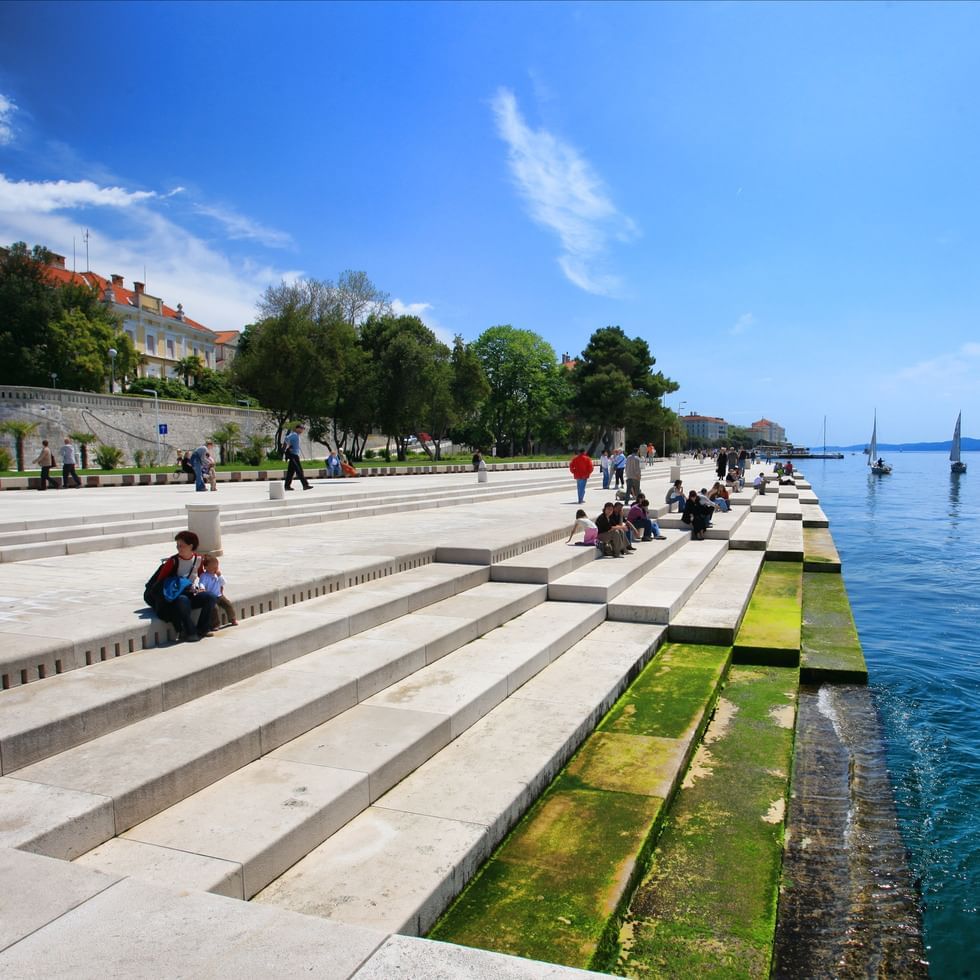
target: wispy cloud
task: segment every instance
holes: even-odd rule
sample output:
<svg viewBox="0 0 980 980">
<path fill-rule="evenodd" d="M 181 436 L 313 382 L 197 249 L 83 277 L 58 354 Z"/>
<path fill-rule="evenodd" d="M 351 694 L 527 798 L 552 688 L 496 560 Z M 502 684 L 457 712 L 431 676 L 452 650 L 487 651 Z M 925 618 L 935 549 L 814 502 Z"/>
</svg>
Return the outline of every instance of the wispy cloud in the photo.
<svg viewBox="0 0 980 980">
<path fill-rule="evenodd" d="M 91 268 L 103 274 L 119 273 L 129 280 L 143 280 L 145 267 L 147 290 L 173 306 L 182 302 L 188 316 L 214 329 L 237 329 L 254 319 L 256 300 L 270 283 L 297 278 L 303 271 L 277 268 L 250 258 L 234 260 L 188 226 L 174 219 L 165 198 L 175 193 L 161 195 L 151 191 L 130 191 L 120 186 L 104 187 L 90 181 L 12 181 L 0 174 L 0 244 L 19 240 L 43 245 L 69 256 L 83 220 L 91 230 L 90 253 Z"/>
<path fill-rule="evenodd" d="M 600 177 L 576 149 L 544 129 L 532 130 L 521 114 L 514 93 L 501 87 L 492 102 L 498 133 L 509 147 L 509 167 L 518 189 L 526 201 L 533 220 L 557 234 L 563 250 L 557 261 L 564 274 L 573 284 L 590 293 L 611 296 L 620 292 L 620 277 L 602 270 L 610 240 L 629 241 L 637 235 L 636 224 L 615 207 Z"/>
<path fill-rule="evenodd" d="M 976 387 L 977 370 L 980 365 L 980 342 L 966 342 L 957 351 L 941 354 L 932 358 L 920 361 L 897 372 L 893 377 L 895 381 L 904 384 L 921 384 L 948 393 L 952 387 L 961 388 L 964 382 L 972 388 Z"/>
<path fill-rule="evenodd" d="M 228 207 L 204 204 L 196 204 L 193 209 L 199 214 L 213 219 L 222 225 L 228 238 L 232 240 L 249 240 L 256 241 L 268 247 L 277 248 L 290 247 L 293 243 L 292 237 L 286 232 L 266 227 L 239 213 Z"/>
<path fill-rule="evenodd" d="M 0 145 L 5 145 L 11 143 L 13 139 L 12 117 L 17 108 L 13 101 L 0 93 Z"/>
<path fill-rule="evenodd" d="M 738 318 L 728 332 L 733 335 L 740 335 L 746 333 L 756 322 L 754 315 L 751 313 L 742 313 Z"/>
<path fill-rule="evenodd" d="M 392 312 L 397 316 L 408 315 L 418 317 L 436 336 L 439 340 L 451 346 L 455 336 L 454 332 L 444 326 L 433 317 L 430 312 L 433 308 L 432 304 L 424 302 L 406 303 L 396 298 L 391 301 Z"/>
</svg>

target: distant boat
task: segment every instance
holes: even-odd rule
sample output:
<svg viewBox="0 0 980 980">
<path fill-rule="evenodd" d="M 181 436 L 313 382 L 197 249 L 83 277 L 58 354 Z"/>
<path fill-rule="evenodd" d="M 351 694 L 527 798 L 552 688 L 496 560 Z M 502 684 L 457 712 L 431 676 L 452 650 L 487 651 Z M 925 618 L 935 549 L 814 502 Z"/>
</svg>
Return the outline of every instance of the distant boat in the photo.
<svg viewBox="0 0 980 980">
<path fill-rule="evenodd" d="M 951 473 L 965 473 L 967 470 L 966 464 L 961 461 L 961 452 L 960 448 L 961 438 L 961 413 L 958 413 L 953 435 L 949 459 L 951 460 Z"/>
<path fill-rule="evenodd" d="M 876 412 L 875 414 L 873 431 L 868 452 L 868 463 L 871 473 L 875 475 L 887 475 L 892 473 L 892 467 L 883 460 L 877 456 L 876 419 Z"/>
</svg>

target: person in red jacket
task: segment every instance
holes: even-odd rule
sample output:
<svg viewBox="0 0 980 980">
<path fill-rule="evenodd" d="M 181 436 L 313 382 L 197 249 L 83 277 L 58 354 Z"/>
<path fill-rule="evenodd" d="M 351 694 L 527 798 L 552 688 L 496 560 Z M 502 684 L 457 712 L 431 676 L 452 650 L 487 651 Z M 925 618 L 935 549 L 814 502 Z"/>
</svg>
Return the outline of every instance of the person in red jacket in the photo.
<svg viewBox="0 0 980 980">
<path fill-rule="evenodd" d="M 583 503 L 587 481 L 593 470 L 593 462 L 584 449 L 580 449 L 577 454 L 570 462 L 569 467 L 576 481 L 578 494 L 578 503 Z"/>
</svg>

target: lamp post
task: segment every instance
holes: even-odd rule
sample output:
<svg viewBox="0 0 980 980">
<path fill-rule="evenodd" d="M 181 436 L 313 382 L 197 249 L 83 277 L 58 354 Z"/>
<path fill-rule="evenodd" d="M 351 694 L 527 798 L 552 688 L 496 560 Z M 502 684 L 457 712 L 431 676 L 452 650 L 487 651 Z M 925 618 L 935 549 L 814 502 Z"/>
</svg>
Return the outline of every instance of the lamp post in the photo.
<svg viewBox="0 0 980 980">
<path fill-rule="evenodd" d="M 57 378 L 58 376 L 56 372 L 51 372 L 50 376 L 52 383 L 52 388 L 57 388 Z"/>
<path fill-rule="evenodd" d="M 678 408 L 678 412 L 677 412 L 679 420 L 683 419 L 682 418 L 682 412 L 687 403 L 685 399 L 679 402 Z M 681 421 L 682 427 L 684 423 Z"/>
<path fill-rule="evenodd" d="M 108 353 L 110 357 L 110 368 L 111 372 L 110 377 L 110 394 L 114 394 L 114 365 L 117 354 L 117 350 L 114 348 L 109 348 Z"/>
<path fill-rule="evenodd" d="M 160 464 L 162 451 L 161 444 L 160 418 L 159 411 L 159 399 L 158 392 L 153 389 L 142 389 L 143 393 L 152 394 L 154 398 L 156 422 L 156 439 L 157 443 L 156 464 Z"/>
<path fill-rule="evenodd" d="M 246 440 L 250 438 L 251 419 L 250 414 L 246 417 L 246 427 L 245 434 Z M 246 409 L 250 409 L 250 399 L 237 399 L 238 404 L 245 407 Z"/>
</svg>

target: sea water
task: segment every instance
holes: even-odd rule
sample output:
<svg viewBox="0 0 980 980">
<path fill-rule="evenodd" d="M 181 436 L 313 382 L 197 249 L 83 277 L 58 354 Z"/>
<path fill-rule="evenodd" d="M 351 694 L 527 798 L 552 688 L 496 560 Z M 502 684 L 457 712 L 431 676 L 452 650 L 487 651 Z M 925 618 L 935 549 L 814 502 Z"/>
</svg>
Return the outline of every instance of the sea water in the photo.
<svg viewBox="0 0 980 980">
<path fill-rule="evenodd" d="M 883 721 L 888 763 L 912 870 L 921 887 L 925 940 L 933 978 L 980 977 L 980 628 L 980 454 L 963 454 L 969 473 L 952 476 L 944 453 L 884 453 L 894 469 L 890 476 L 871 476 L 864 455 L 848 455 L 842 460 L 808 460 L 799 465 L 820 499 L 843 562 L 843 572 L 869 670 L 870 686 Z"/>
</svg>

